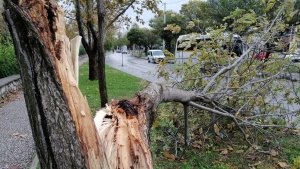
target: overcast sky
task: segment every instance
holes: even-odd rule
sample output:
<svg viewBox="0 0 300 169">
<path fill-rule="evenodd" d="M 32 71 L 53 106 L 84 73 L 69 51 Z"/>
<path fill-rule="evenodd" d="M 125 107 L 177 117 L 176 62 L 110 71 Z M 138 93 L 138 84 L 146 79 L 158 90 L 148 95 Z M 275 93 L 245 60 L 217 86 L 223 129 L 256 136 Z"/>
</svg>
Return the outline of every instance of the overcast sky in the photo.
<svg viewBox="0 0 300 169">
<path fill-rule="evenodd" d="M 188 0 L 162 0 L 162 3 L 160 4 L 158 5 L 160 10 L 164 10 L 164 5 L 163 3 L 166 3 L 166 11 L 171 10 L 177 12 L 178 14 L 181 8 L 182 4 L 186 4 L 190 1 Z M 145 27 L 150 28 L 148 24 L 150 19 L 154 18 L 154 14 L 152 12 L 148 11 L 144 11 L 143 15 L 141 17 L 145 22 L 145 24 L 144 25 L 140 24 L 139 23 L 140 27 Z M 136 14 L 135 14 L 131 11 L 129 11 L 128 14 L 131 15 L 132 15 L 132 21 L 135 22 L 135 18 Z"/>
</svg>

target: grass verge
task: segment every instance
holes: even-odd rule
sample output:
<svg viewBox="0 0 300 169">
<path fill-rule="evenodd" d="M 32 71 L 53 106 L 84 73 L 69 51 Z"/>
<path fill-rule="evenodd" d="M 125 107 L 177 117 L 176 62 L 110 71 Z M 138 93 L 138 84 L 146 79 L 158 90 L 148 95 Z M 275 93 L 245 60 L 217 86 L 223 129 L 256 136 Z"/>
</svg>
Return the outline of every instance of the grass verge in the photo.
<svg viewBox="0 0 300 169">
<path fill-rule="evenodd" d="M 147 81 L 141 79 L 123 72 L 106 65 L 106 78 L 108 98 L 109 102 L 112 99 L 118 100 L 125 99 L 129 99 L 133 97 L 135 93 L 144 88 L 148 83 Z M 79 87 L 82 93 L 87 99 L 92 112 L 94 113 L 101 108 L 100 105 L 100 98 L 98 81 L 92 81 L 88 80 L 88 73 L 89 68 L 88 67 L 88 63 L 85 63 L 80 67 L 79 72 Z"/>
</svg>

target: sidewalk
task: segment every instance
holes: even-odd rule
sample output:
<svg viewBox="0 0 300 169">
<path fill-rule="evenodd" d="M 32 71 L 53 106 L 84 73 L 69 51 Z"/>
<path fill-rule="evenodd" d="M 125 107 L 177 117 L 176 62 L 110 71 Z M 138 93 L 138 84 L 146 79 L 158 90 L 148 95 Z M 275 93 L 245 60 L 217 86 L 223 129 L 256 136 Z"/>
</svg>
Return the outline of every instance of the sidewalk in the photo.
<svg viewBox="0 0 300 169">
<path fill-rule="evenodd" d="M 20 92 L 15 96 L 7 103 L 0 107 L 0 160 L 0 169 L 25 169 L 23 168 L 35 169 L 38 163 L 38 159 L 35 152 L 35 147 L 32 135 L 26 107 L 23 92 Z M 85 57 L 79 60 L 79 66 L 88 61 L 88 57 Z M 4 82 L 1 78 L 1 83 L 6 83 L 7 78 Z"/>
</svg>

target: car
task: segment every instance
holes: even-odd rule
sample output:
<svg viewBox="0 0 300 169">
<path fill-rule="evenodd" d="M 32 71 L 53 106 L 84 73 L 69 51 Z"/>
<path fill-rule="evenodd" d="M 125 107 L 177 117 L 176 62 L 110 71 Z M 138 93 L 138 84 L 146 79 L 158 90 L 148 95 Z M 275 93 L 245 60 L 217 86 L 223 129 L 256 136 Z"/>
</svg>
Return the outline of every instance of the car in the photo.
<svg viewBox="0 0 300 169">
<path fill-rule="evenodd" d="M 121 49 L 121 53 L 123 54 L 127 54 L 128 53 L 127 46 L 122 46 Z"/>
<path fill-rule="evenodd" d="M 128 53 L 127 49 L 123 49 L 122 52 L 122 54 L 128 54 Z"/>
<path fill-rule="evenodd" d="M 262 60 L 265 59 L 269 59 L 267 58 L 271 57 L 272 54 L 267 52 L 260 52 L 254 55 L 254 59 Z"/>
<path fill-rule="evenodd" d="M 163 61 L 165 58 L 165 56 L 163 52 L 161 51 L 163 50 L 149 50 L 147 53 L 147 57 L 148 63 L 152 62 L 153 63 L 157 63 Z"/>
</svg>

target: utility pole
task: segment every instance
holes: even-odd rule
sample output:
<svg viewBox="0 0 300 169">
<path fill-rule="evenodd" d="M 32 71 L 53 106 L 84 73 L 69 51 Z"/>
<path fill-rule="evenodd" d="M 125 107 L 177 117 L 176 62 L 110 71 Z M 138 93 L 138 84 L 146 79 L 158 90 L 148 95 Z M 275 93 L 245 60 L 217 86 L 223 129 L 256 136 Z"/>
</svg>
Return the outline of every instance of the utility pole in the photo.
<svg viewBox="0 0 300 169">
<path fill-rule="evenodd" d="M 166 3 L 162 3 L 164 4 L 164 11 L 163 22 L 165 25 L 166 21 Z M 165 40 L 163 40 L 163 50 L 165 50 Z"/>
</svg>

